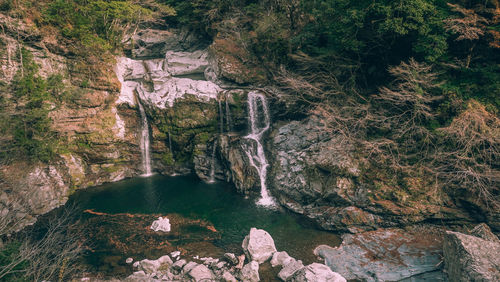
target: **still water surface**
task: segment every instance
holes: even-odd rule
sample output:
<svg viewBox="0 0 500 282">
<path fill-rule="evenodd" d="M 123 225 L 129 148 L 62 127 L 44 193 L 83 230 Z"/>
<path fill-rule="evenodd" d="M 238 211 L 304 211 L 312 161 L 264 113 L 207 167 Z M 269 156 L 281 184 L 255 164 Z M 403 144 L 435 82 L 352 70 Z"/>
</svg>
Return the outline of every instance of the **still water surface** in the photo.
<svg viewBox="0 0 500 282">
<path fill-rule="evenodd" d="M 135 178 L 91 188 L 77 192 L 71 197 L 70 202 L 76 203 L 83 209 L 91 209 L 96 212 L 111 214 L 177 214 L 189 219 L 200 219 L 211 223 L 220 235 L 212 244 L 225 251 L 238 252 L 242 241 L 252 227 L 263 229 L 270 233 L 274 240 L 278 251 L 286 251 L 291 255 L 308 263 L 315 261 L 312 251 L 318 244 L 338 245 L 340 241 L 337 235 L 327 232 L 318 230 L 312 223 L 297 215 L 281 209 L 268 209 L 255 204 L 255 199 L 248 199 L 236 193 L 233 185 L 221 182 L 207 184 L 192 176 L 182 176 L 174 177 L 156 175 L 146 178 Z"/>
</svg>

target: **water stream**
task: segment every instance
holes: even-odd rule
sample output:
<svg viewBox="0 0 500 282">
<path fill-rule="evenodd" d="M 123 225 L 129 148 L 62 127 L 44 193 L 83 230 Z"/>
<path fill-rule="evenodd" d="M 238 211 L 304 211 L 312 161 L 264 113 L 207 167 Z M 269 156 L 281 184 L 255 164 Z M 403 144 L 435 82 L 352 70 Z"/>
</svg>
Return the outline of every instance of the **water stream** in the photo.
<svg viewBox="0 0 500 282">
<path fill-rule="evenodd" d="M 269 195 L 266 183 L 268 163 L 265 154 L 261 140 L 263 135 L 270 127 L 270 116 L 267 101 L 264 95 L 256 92 L 250 92 L 248 95 L 248 109 L 250 128 L 250 134 L 244 138 L 249 139 L 249 141 L 243 148 L 249 159 L 250 164 L 257 170 L 260 179 L 261 189 L 261 197 L 258 201 L 257 204 L 270 207 L 277 205 L 273 198 Z"/>
<path fill-rule="evenodd" d="M 231 127 L 231 119 L 229 103 L 228 99 L 228 95 L 226 92 L 225 102 L 226 120 L 227 131 L 230 132 L 231 132 L 232 128 Z"/>
<path fill-rule="evenodd" d="M 220 132 L 218 133 L 222 134 L 223 132 L 224 125 L 223 118 L 223 112 L 222 105 L 220 100 L 218 100 L 219 117 L 219 128 L 220 126 L 219 130 Z"/>
<path fill-rule="evenodd" d="M 149 126 L 146 114 L 144 109 L 140 101 L 138 99 L 138 105 L 140 113 L 141 119 L 141 131 L 140 146 L 142 159 L 143 171 L 143 176 L 148 176 L 152 175 L 151 166 L 150 149 L 150 145 Z"/>
<path fill-rule="evenodd" d="M 217 144 L 217 139 L 215 139 L 213 146 L 211 160 L 211 166 L 210 170 L 209 183 L 214 183 L 215 181 L 215 159 Z"/>
</svg>

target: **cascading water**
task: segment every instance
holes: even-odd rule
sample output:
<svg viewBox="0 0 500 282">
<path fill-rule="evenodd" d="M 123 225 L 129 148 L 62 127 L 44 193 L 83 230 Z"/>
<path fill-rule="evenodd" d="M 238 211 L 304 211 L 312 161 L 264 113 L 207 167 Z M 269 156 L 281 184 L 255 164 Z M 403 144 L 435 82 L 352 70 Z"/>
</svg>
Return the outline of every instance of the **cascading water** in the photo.
<svg viewBox="0 0 500 282">
<path fill-rule="evenodd" d="M 172 143 L 171 136 L 170 132 L 168 132 L 168 136 L 169 148 L 171 155 L 172 153 L 172 157 L 173 159 L 173 154 Z"/>
<path fill-rule="evenodd" d="M 259 175 L 261 187 L 261 198 L 258 200 L 257 204 L 264 206 L 275 206 L 276 204 L 273 198 L 269 194 L 267 189 L 266 182 L 268 164 L 265 155 L 264 149 L 261 140 L 262 136 L 270 128 L 270 117 L 267 102 L 265 96 L 256 92 L 250 92 L 248 95 L 248 109 L 250 128 L 250 134 L 244 138 L 251 140 L 243 148 L 249 159 L 250 163 L 257 171 Z"/>
<path fill-rule="evenodd" d="M 222 105 L 220 100 L 218 100 L 219 116 L 219 120 L 220 134 L 224 133 L 223 132 L 223 128 L 224 124 L 223 119 L 223 112 Z"/>
<path fill-rule="evenodd" d="M 214 142 L 212 151 L 211 164 L 210 173 L 210 177 L 208 182 L 210 183 L 214 183 L 215 181 L 215 157 L 217 145 L 217 138 Z"/>
<path fill-rule="evenodd" d="M 148 176 L 152 175 L 151 169 L 150 148 L 150 144 L 149 127 L 147 117 L 144 109 L 140 101 L 138 101 L 138 105 L 140 113 L 141 119 L 141 133 L 140 146 L 142 158 L 143 172 L 143 176 Z"/>
<path fill-rule="evenodd" d="M 228 99 L 228 95 L 226 93 L 225 105 L 226 117 L 226 121 L 227 131 L 230 132 L 231 132 L 232 128 L 231 127 L 231 119 L 229 103 Z"/>
</svg>

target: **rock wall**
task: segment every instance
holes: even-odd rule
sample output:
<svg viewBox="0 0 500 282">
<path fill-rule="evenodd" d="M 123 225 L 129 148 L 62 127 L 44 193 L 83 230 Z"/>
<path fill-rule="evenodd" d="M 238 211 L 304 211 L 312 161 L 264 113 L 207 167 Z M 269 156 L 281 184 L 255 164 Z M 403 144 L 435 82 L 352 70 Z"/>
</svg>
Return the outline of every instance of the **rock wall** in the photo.
<svg viewBox="0 0 500 282">
<path fill-rule="evenodd" d="M 372 230 L 382 227 L 404 226 L 422 222 L 439 222 L 457 226 L 472 223 L 477 220 L 474 213 L 470 213 L 453 203 L 445 194 L 439 199 L 431 198 L 424 194 L 406 195 L 397 183 L 388 183 L 378 179 L 377 174 L 383 172 L 381 168 L 371 167 L 368 162 L 369 156 L 361 154 L 353 144 L 349 144 L 342 136 L 327 128 L 321 117 L 313 115 L 301 121 L 293 121 L 276 128 L 272 134 L 272 155 L 274 159 L 271 166 L 272 171 L 270 179 L 274 193 L 282 205 L 298 213 L 303 214 L 317 222 L 323 229 L 355 233 Z M 425 191 L 416 181 L 415 187 L 408 188 L 418 192 Z"/>
<path fill-rule="evenodd" d="M 119 84 L 112 70 L 112 62 L 105 61 L 99 62 L 102 72 L 96 73 L 90 81 L 85 80 L 84 74 L 76 70 L 75 66 L 82 63 L 66 52 L 63 45 L 56 42 L 48 35 L 41 33 L 34 24 L 25 23 L 0 14 L 0 22 L 5 32 L 0 35 L 2 44 L 0 83 L 8 90 L 2 93 L 2 98 L 13 104 L 10 110 L 15 111 L 18 106 L 13 98 L 11 84 L 21 67 L 21 62 L 17 57 L 22 47 L 33 55 L 33 60 L 39 67 L 38 75 L 45 79 L 56 74 L 63 78 L 64 95 L 69 95 L 68 99 L 53 97 L 60 102 L 51 102 L 49 116 L 52 121 L 51 129 L 57 133 L 56 148 L 56 155 L 50 163 L 30 163 L 20 160 L 15 160 L 0 167 L 0 186 L 2 193 L 0 209 L 10 208 L 27 222 L 33 222 L 35 217 L 63 204 L 74 190 L 130 177 L 138 174 L 138 161 L 140 157 L 137 139 L 137 116 L 134 108 L 114 104 L 119 95 Z"/>
</svg>

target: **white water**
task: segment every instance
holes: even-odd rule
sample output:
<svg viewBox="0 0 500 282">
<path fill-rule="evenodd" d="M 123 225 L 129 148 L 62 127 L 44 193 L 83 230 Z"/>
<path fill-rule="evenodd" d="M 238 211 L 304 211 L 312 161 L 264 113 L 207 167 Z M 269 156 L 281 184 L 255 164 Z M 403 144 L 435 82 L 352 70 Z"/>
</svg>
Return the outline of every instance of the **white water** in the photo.
<svg viewBox="0 0 500 282">
<path fill-rule="evenodd" d="M 140 146 L 142 158 L 143 172 L 143 176 L 148 176 L 152 175 L 151 169 L 150 148 L 150 144 L 149 127 L 147 117 L 144 109 L 140 101 L 138 101 L 138 105 L 140 113 L 141 119 L 141 133 Z"/>
<path fill-rule="evenodd" d="M 220 100 L 218 100 L 219 116 L 219 120 L 220 134 L 224 133 L 223 132 L 223 124 L 224 126 L 223 119 L 223 114 L 222 105 Z"/>
<path fill-rule="evenodd" d="M 213 147 L 211 161 L 210 177 L 208 182 L 210 183 L 214 183 L 215 181 L 215 157 L 217 145 L 217 138 L 214 142 Z"/>
<path fill-rule="evenodd" d="M 231 127 L 231 120 L 229 104 L 228 100 L 228 96 L 226 93 L 225 105 L 226 115 L 226 119 L 227 131 L 230 132 L 231 132 L 232 128 Z"/>
<path fill-rule="evenodd" d="M 243 148 L 249 159 L 250 163 L 257 171 L 259 175 L 261 186 L 261 197 L 256 204 L 266 206 L 275 206 L 276 204 L 273 198 L 268 193 L 266 182 L 268 165 L 265 155 L 264 149 L 261 140 L 262 136 L 270 128 L 270 117 L 267 102 L 265 96 L 256 92 L 250 92 L 248 95 L 248 106 L 249 120 L 251 132 L 245 138 L 251 141 L 243 147 Z"/>
</svg>

